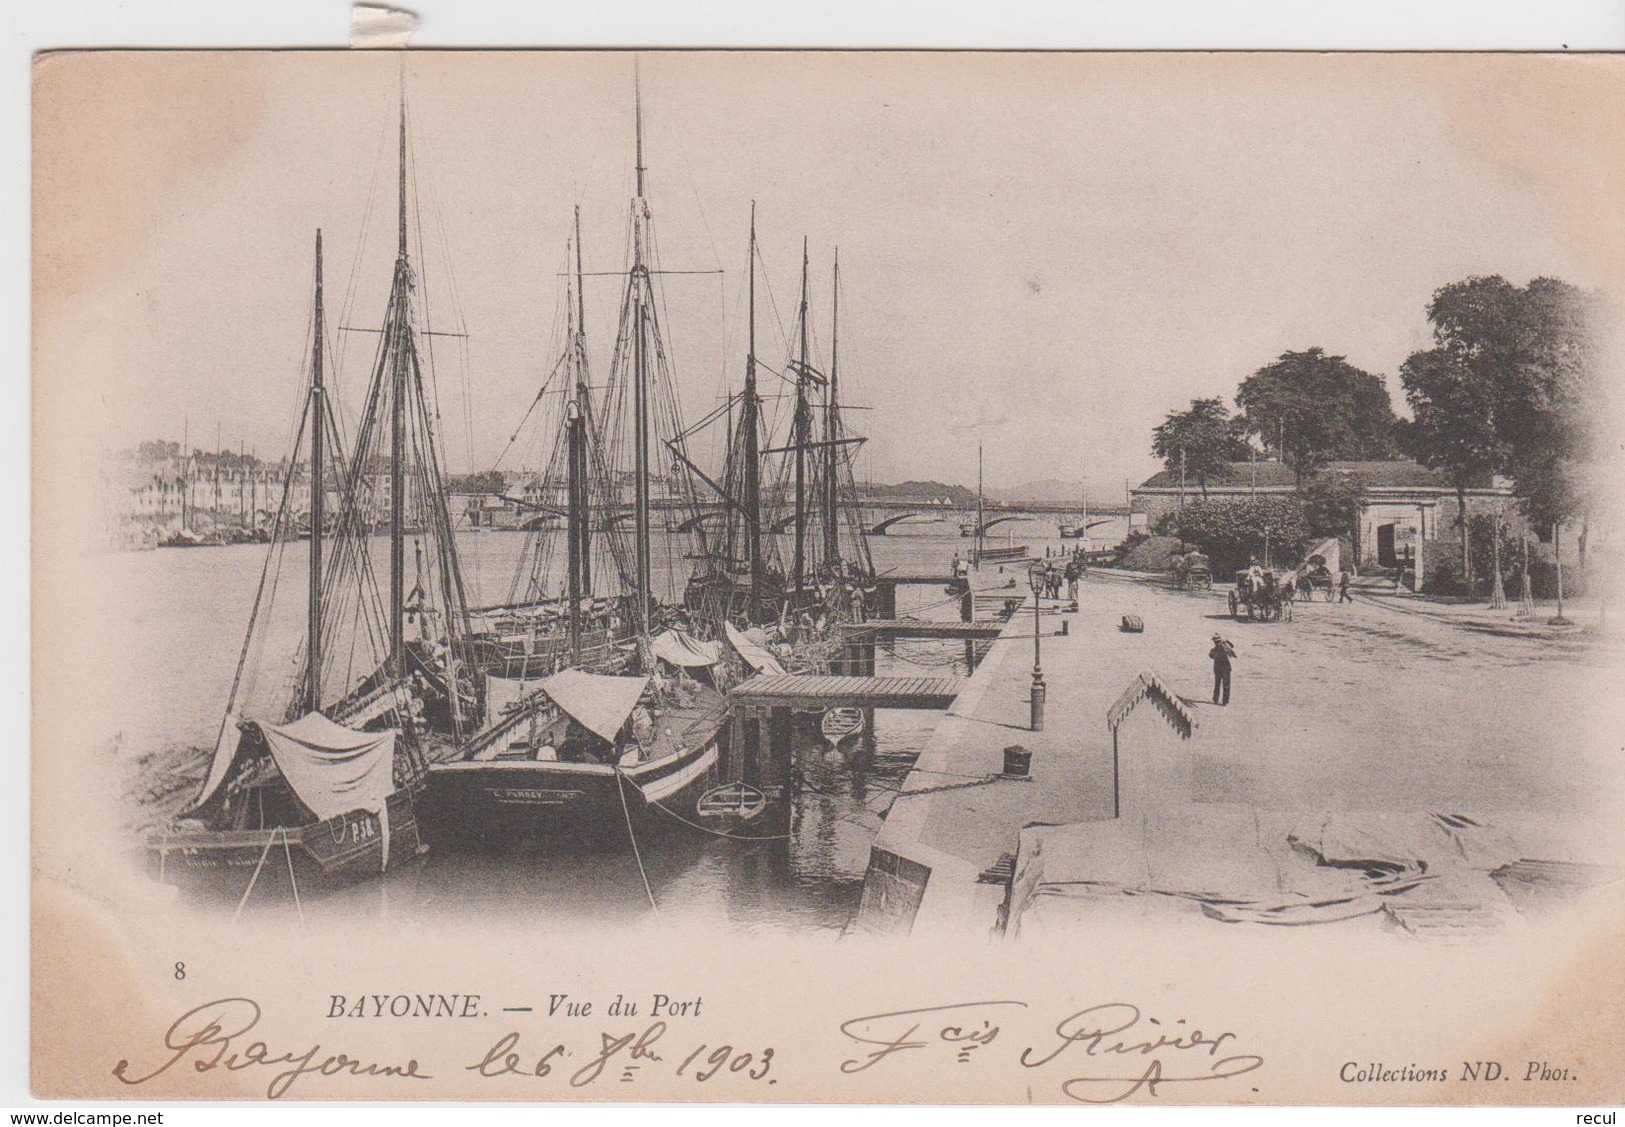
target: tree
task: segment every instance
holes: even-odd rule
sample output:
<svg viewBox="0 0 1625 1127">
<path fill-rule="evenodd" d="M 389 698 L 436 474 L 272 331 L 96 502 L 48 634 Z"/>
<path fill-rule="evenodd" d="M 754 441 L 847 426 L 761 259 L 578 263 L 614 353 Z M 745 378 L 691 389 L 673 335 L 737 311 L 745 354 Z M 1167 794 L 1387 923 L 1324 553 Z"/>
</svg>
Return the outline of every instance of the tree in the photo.
<svg viewBox="0 0 1625 1127">
<path fill-rule="evenodd" d="M 1475 462 L 1510 474 L 1524 511 L 1536 527 L 1558 529 L 1564 522 L 1586 519 L 1597 499 L 1597 422 L 1605 417 L 1598 340 L 1603 307 L 1600 298 L 1554 278 L 1535 278 L 1522 290 L 1498 276 L 1467 278 L 1435 292 L 1428 311 L 1434 327 L 1435 345 L 1422 376 L 1438 394 L 1439 425 L 1430 443 L 1436 456 L 1454 463 Z"/>
<path fill-rule="evenodd" d="M 1408 435 L 1413 455 L 1425 465 L 1442 470 L 1457 493 L 1462 574 L 1469 596 L 1473 595 L 1473 573 L 1466 503 L 1466 489 L 1484 484 L 1505 461 L 1505 448 L 1495 426 L 1500 389 L 1494 377 L 1480 370 L 1482 357 L 1448 337 L 1431 349 L 1412 354 L 1401 367 L 1401 381 L 1414 416 Z"/>
<path fill-rule="evenodd" d="M 1359 558 L 1359 518 L 1367 499 L 1362 482 L 1351 473 L 1321 471 L 1314 474 L 1299 485 L 1296 492 L 1310 536 L 1346 536 L 1350 539 L 1355 560 Z"/>
<path fill-rule="evenodd" d="M 501 471 L 487 470 L 463 475 L 454 475 L 448 478 L 448 489 L 453 492 L 475 494 L 493 494 L 500 495 L 506 492 L 506 479 Z"/>
<path fill-rule="evenodd" d="M 1299 499 L 1294 496 L 1261 496 L 1256 498 L 1194 502 L 1174 517 L 1181 539 L 1202 545 L 1220 568 L 1243 561 L 1250 554 L 1275 552 L 1289 557 L 1300 549 L 1310 534 Z"/>
<path fill-rule="evenodd" d="M 1524 290 L 1525 311 L 1521 321 L 1523 349 L 1505 392 L 1506 403 L 1496 420 L 1510 451 L 1509 468 L 1527 513 L 1537 524 L 1552 525 L 1587 517 L 1596 499 L 1597 424 L 1606 416 L 1597 342 L 1602 310 L 1599 298 L 1554 278 L 1534 278 Z"/>
<path fill-rule="evenodd" d="M 1189 410 L 1169 412 L 1164 421 L 1153 430 L 1152 454 L 1162 459 L 1167 469 L 1195 477 L 1206 498 L 1209 479 L 1223 473 L 1229 462 L 1246 458 L 1250 450 L 1236 421 L 1219 397 L 1192 399 Z"/>
<path fill-rule="evenodd" d="M 1292 468 L 1300 483 L 1329 459 L 1381 459 L 1394 455 L 1397 423 L 1384 380 L 1349 364 L 1344 356 L 1330 356 L 1317 346 L 1302 352 L 1286 352 L 1242 381 L 1236 397 L 1246 432 L 1257 436 Z"/>
</svg>

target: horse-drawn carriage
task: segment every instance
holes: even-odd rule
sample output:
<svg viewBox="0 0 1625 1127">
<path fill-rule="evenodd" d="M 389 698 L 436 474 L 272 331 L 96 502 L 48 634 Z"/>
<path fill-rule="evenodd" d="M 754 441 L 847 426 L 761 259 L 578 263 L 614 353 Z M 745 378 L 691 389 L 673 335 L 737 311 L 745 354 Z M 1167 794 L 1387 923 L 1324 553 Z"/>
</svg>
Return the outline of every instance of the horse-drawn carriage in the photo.
<svg viewBox="0 0 1625 1127">
<path fill-rule="evenodd" d="M 1258 618 L 1263 621 L 1291 621 L 1294 584 L 1278 579 L 1273 570 L 1267 569 L 1255 573 L 1251 568 L 1237 572 L 1235 589 L 1228 596 L 1229 611 L 1233 618 L 1240 618 L 1243 609 L 1248 619 Z"/>
<path fill-rule="evenodd" d="M 1199 551 L 1192 551 L 1175 559 L 1174 573 L 1175 579 L 1180 588 L 1186 590 L 1209 590 L 1212 585 L 1212 573 L 1209 558 Z"/>
<path fill-rule="evenodd" d="M 1332 602 L 1335 596 L 1335 582 L 1331 573 L 1323 564 L 1306 568 L 1297 573 L 1295 581 L 1296 590 L 1300 599 L 1306 602 L 1312 601 L 1315 593 L 1319 592 L 1324 602 Z"/>
</svg>

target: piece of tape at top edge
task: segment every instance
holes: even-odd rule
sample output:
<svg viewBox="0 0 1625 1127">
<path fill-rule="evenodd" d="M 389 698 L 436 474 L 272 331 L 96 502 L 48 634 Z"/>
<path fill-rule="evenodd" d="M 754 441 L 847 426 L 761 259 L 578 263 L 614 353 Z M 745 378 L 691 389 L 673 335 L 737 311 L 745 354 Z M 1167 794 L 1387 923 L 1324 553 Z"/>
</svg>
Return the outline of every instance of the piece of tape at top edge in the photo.
<svg viewBox="0 0 1625 1127">
<path fill-rule="evenodd" d="M 418 20 L 415 14 L 406 10 L 379 4 L 357 3 L 352 6 L 349 45 L 353 49 L 400 49 L 406 47 L 417 26 Z"/>
</svg>

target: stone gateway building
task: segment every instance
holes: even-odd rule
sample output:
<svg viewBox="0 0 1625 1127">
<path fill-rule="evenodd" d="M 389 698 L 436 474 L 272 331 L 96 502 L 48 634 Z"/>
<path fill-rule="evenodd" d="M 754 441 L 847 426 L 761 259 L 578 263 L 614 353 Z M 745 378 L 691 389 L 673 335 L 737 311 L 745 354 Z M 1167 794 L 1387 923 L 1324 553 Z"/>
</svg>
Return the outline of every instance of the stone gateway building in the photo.
<svg viewBox="0 0 1625 1127">
<path fill-rule="evenodd" d="M 1393 568 L 1399 560 L 1417 557 L 1419 543 L 1458 536 L 1458 501 L 1456 491 L 1443 474 L 1409 460 L 1384 461 L 1340 461 L 1328 463 L 1321 472 L 1344 473 L 1360 481 L 1366 498 L 1359 520 L 1358 564 L 1363 568 Z M 1150 531 L 1163 516 L 1179 511 L 1183 504 L 1204 500 L 1243 500 L 1250 497 L 1292 494 L 1297 484 L 1290 466 L 1272 461 L 1230 463 L 1218 479 L 1210 478 L 1204 491 L 1200 483 L 1188 476 L 1182 487 L 1178 471 L 1162 471 L 1130 491 L 1130 530 Z M 1522 516 L 1508 482 L 1498 479 L 1466 491 L 1468 517 L 1497 512 L 1512 528 L 1522 527 Z"/>
</svg>

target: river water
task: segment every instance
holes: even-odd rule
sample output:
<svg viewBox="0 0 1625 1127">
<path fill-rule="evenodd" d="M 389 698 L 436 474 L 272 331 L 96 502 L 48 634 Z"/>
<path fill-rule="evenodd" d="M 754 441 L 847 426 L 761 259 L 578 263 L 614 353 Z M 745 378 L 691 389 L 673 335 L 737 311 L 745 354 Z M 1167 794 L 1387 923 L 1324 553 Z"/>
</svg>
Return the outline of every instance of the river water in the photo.
<svg viewBox="0 0 1625 1127">
<path fill-rule="evenodd" d="M 393 918 L 444 913 L 627 920 L 657 909 L 663 917 L 700 917 L 749 929 L 843 929 L 857 909 L 870 845 L 904 777 L 942 714 L 880 709 L 872 733 L 837 758 L 814 730 L 797 742 L 804 786 L 781 840 L 746 843 L 683 830 L 644 844 L 640 858 L 632 852 L 492 851 L 437 844 L 423 859 L 370 882 L 303 903 L 304 913 L 344 910 L 381 911 Z M 126 704 L 120 730 L 107 736 L 129 764 L 204 757 L 213 745 L 265 560 L 265 546 L 249 545 L 109 554 L 103 570 L 115 610 L 108 636 L 122 640 L 121 658 L 107 669 Z M 903 572 L 948 571 L 952 557 L 967 545 L 950 524 L 895 528 L 870 542 L 876 569 Z M 505 598 L 524 536 L 516 532 L 462 532 L 459 547 L 471 599 L 476 605 Z M 282 570 L 284 587 L 262 632 L 267 656 L 291 653 L 301 631 L 306 544 L 289 545 Z M 965 674 L 962 643 L 903 639 L 880 657 L 877 672 L 924 676 Z M 898 614 L 947 619 L 958 617 L 957 601 L 935 586 L 900 588 Z M 1015 542 L 1061 550 L 1053 523 L 1024 524 Z M 250 911 L 287 912 L 288 905 L 262 902 Z"/>
</svg>

